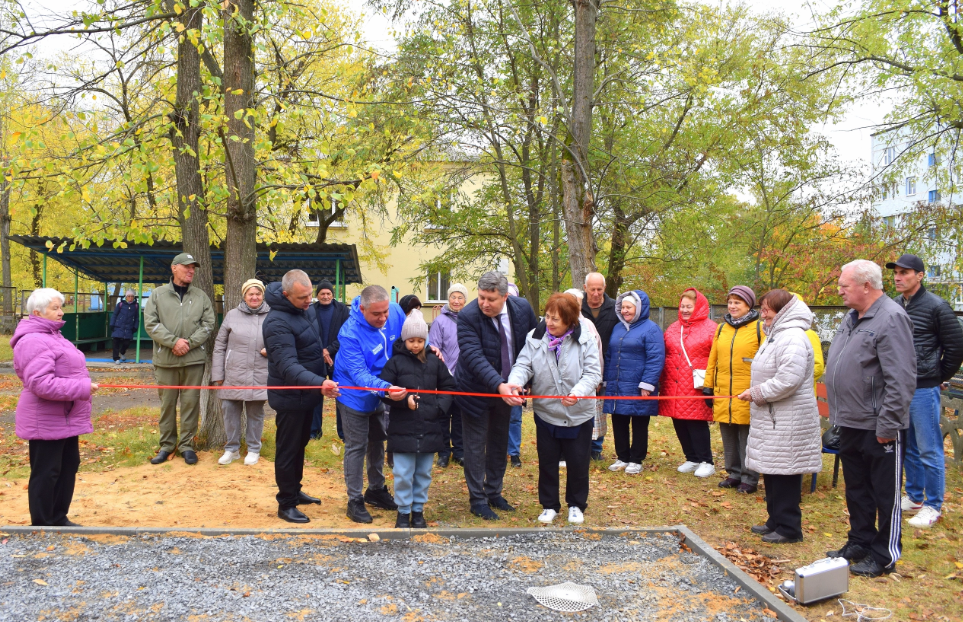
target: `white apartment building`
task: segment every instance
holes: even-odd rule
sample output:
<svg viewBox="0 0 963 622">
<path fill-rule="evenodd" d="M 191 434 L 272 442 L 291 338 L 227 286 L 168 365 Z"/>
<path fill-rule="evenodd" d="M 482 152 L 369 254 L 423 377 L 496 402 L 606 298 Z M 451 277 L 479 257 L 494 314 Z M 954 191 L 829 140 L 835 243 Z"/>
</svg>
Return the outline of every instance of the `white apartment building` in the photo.
<svg viewBox="0 0 963 622">
<path fill-rule="evenodd" d="M 871 150 L 874 176 L 883 175 L 890 169 L 899 171 L 898 180 L 884 183 L 881 179 L 878 185 L 881 189 L 874 197 L 872 206 L 875 212 L 890 226 L 900 226 L 900 216 L 920 205 L 952 204 L 963 205 L 963 193 L 954 196 L 942 191 L 938 182 L 938 176 L 948 177 L 947 164 L 941 161 L 941 155 L 930 149 L 926 155 L 917 159 L 914 163 L 907 162 L 908 155 L 901 155 L 905 147 L 898 132 L 872 134 Z M 951 245 L 936 239 L 934 230 L 931 237 L 932 243 L 920 255 L 927 267 L 926 283 L 949 286 L 955 294 L 947 298 L 956 310 L 963 310 L 963 275 L 952 267 L 956 265 L 956 249 Z M 903 159 L 896 167 L 898 157 Z"/>
</svg>

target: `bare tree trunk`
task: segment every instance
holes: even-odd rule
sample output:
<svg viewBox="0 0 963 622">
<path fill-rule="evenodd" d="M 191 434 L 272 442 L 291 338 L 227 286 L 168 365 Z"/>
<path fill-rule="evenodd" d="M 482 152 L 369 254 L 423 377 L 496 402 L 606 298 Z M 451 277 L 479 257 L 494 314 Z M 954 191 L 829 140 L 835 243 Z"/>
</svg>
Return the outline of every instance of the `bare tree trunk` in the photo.
<svg viewBox="0 0 963 622">
<path fill-rule="evenodd" d="M 625 266 L 627 249 L 629 241 L 628 224 L 621 208 L 617 204 L 613 206 L 613 224 L 608 265 L 608 273 L 606 277 L 606 292 L 611 298 L 616 298 L 621 289 L 624 279 L 622 275 Z"/>
<path fill-rule="evenodd" d="M 5 129 L 5 111 L 1 111 L 0 116 L 0 154 L 0 271 L 2 271 L 2 309 L 4 323 L 2 329 L 13 331 L 13 315 L 14 295 L 12 289 L 11 262 L 9 238 L 12 218 L 9 211 L 10 189 L 7 179 L 7 168 L 9 164 L 9 157 L 6 150 Z"/>
<path fill-rule="evenodd" d="M 38 195 L 39 199 L 34 207 L 34 213 L 31 220 L 30 233 L 33 236 L 40 236 L 42 219 L 45 203 L 45 187 L 42 183 L 38 185 Z M 30 255 L 35 287 L 39 288 L 43 286 L 41 254 L 35 251 L 30 251 Z"/>
<path fill-rule="evenodd" d="M 202 31 L 203 25 L 203 14 L 200 8 L 187 7 L 179 18 L 185 29 L 184 36 L 180 37 L 178 47 L 175 109 L 171 116 L 174 126 L 170 132 L 174 153 L 179 220 L 184 251 L 192 254 L 199 264 L 192 285 L 205 293 L 213 303 L 214 295 L 207 212 L 204 203 L 205 196 L 198 157 L 200 134 L 199 96 L 202 91 L 200 68 L 200 53 L 187 35 L 192 30 Z M 219 402 L 214 391 L 207 391 L 207 400 L 201 399 L 202 411 L 198 447 L 223 445 L 225 440 Z M 203 384 L 208 384 L 211 356 L 215 334 L 213 332 L 206 347 L 207 361 Z M 211 434 L 209 430 L 220 431 L 220 435 Z"/>
<path fill-rule="evenodd" d="M 596 247 L 592 230 L 592 219 L 594 215 L 594 198 L 591 188 L 588 152 L 592 133 L 592 116 L 595 68 L 595 37 L 599 0 L 572 0 L 575 11 L 575 33 L 573 95 L 569 129 L 570 133 L 569 149 L 563 154 L 562 171 L 563 206 L 565 218 L 572 283 L 577 284 L 583 282 L 586 275 L 595 270 Z"/>
<path fill-rule="evenodd" d="M 253 37 L 250 30 L 253 26 L 254 0 L 235 0 L 224 13 L 224 74 L 223 78 L 225 114 L 228 120 L 227 131 L 225 173 L 229 193 L 227 201 L 227 229 L 225 243 L 225 284 L 224 288 L 225 310 L 235 308 L 241 301 L 241 285 L 248 279 L 254 277 L 256 266 L 256 207 L 254 195 L 255 180 L 254 124 L 243 116 L 246 110 L 254 109 L 254 62 Z M 242 118 L 235 118 L 239 110 Z"/>
</svg>

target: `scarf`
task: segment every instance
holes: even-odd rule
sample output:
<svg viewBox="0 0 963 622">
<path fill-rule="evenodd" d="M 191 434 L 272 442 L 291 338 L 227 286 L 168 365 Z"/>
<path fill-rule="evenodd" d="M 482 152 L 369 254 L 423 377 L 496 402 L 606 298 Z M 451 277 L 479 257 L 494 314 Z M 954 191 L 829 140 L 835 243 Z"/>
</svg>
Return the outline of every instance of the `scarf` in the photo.
<svg viewBox="0 0 963 622">
<path fill-rule="evenodd" d="M 546 330 L 546 337 L 548 340 L 548 346 L 549 350 L 554 351 L 557 363 L 559 361 L 561 346 L 565 338 L 573 333 L 575 327 L 570 327 L 562 336 L 556 337 L 553 336 Z"/>
<path fill-rule="evenodd" d="M 740 318 L 734 320 L 728 312 L 725 316 L 725 321 L 735 328 L 743 326 L 759 319 L 759 312 L 752 308 L 750 311 Z"/>
</svg>

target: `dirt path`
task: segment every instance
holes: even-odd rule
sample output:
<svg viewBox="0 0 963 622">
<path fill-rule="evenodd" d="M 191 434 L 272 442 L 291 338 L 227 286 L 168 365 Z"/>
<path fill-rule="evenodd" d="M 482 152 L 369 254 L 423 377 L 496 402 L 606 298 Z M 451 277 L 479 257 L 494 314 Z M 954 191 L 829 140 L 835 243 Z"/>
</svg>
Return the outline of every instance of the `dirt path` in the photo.
<svg viewBox="0 0 963 622">
<path fill-rule="evenodd" d="M 201 527 L 275 528 L 293 527 L 278 518 L 273 463 L 262 458 L 255 466 L 245 466 L 240 460 L 226 467 L 216 464 L 220 453 L 200 452 L 198 465 L 188 466 L 179 457 L 159 467 L 149 464 L 99 473 L 79 472 L 70 513 L 71 520 L 86 526 Z M 312 520 L 306 527 L 359 527 L 344 516 L 346 500 L 341 471 L 305 468 L 304 491 L 322 499 L 322 504 L 300 507 Z M 0 480 L 0 525 L 25 525 L 30 523 L 25 480 Z M 378 526 L 393 525 L 395 513 L 370 509 Z"/>
</svg>

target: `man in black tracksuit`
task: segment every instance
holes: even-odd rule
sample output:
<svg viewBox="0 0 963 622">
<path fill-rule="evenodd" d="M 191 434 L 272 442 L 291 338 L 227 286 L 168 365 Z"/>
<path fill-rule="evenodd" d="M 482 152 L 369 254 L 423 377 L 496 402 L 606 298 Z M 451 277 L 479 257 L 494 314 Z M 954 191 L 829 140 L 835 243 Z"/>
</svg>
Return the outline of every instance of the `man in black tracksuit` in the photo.
<svg viewBox="0 0 963 622">
<path fill-rule="evenodd" d="M 592 322 L 600 336 L 602 348 L 601 359 L 604 363 L 613 329 L 620 322 L 615 309 L 615 301 L 605 293 L 605 279 L 601 273 L 593 272 L 586 276 L 581 310 L 582 316 Z M 605 415 L 601 412 L 602 400 L 597 400 L 600 412 L 598 416 L 603 417 L 598 437 L 592 441 L 591 456 L 593 460 L 602 460 L 602 453 L 605 430 L 604 419 Z M 603 394 L 600 390 L 597 394 Z"/>
<path fill-rule="evenodd" d="M 843 468 L 850 522 L 848 540 L 842 548 L 826 553 L 831 557 L 843 557 L 854 562 L 850 569 L 853 574 L 873 577 L 892 572 L 901 553 L 901 512 L 902 448 L 909 423 L 909 407 L 916 385 L 917 370 L 912 321 L 900 305 L 884 294 L 881 268 L 868 260 L 857 260 L 843 267 L 839 280 L 839 291 L 845 305 L 853 309 L 844 318 L 830 346 L 824 377 L 830 411 L 830 422 L 841 430 L 839 455 Z"/>
<path fill-rule="evenodd" d="M 292 270 L 285 274 L 281 283 L 271 283 L 266 288 L 265 299 L 272 308 L 261 327 L 268 360 L 268 386 L 323 386 L 322 390 L 315 389 L 293 390 L 267 390 L 269 405 L 276 410 L 276 427 L 275 477 L 279 491 L 276 497 L 279 505 L 278 516 L 288 522 L 307 523 L 310 519 L 298 509 L 297 505 L 320 504 L 320 500 L 305 494 L 301 489 L 305 448 L 309 440 L 314 408 L 321 402 L 323 396 L 338 397 L 337 384 L 326 378 L 327 371 L 316 321 L 307 311 L 311 303 L 312 285 L 306 273 L 299 270 Z"/>
</svg>

